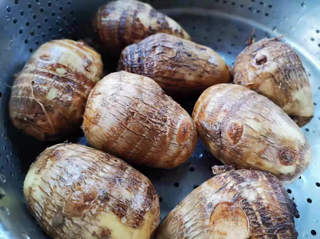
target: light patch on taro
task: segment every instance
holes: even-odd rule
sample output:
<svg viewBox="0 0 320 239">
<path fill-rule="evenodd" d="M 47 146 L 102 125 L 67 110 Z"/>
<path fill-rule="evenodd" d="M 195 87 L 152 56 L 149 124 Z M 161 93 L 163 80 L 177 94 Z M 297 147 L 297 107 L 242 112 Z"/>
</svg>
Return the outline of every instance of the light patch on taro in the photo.
<svg viewBox="0 0 320 239">
<path fill-rule="evenodd" d="M 57 67 L 56 72 L 60 74 L 65 74 L 66 73 L 66 69 L 64 68 L 58 68 Z"/>
<path fill-rule="evenodd" d="M 256 201 L 258 196 L 258 192 L 254 189 L 249 187 L 244 187 L 240 190 L 242 190 L 242 196 L 247 199 L 248 202 L 252 202 Z"/>
<path fill-rule="evenodd" d="M 309 117 L 314 115 L 314 110 L 312 97 L 311 93 L 311 91 L 309 95 L 307 94 L 309 90 L 305 87 L 301 88 L 293 93 L 292 94 L 292 101 L 284 106 L 283 110 L 289 114 L 292 114 L 300 116 Z"/>
<path fill-rule="evenodd" d="M 51 88 L 48 93 L 46 97 L 48 100 L 52 100 L 58 96 L 58 89 L 54 88 Z"/>
<path fill-rule="evenodd" d="M 246 124 L 257 132 L 260 132 L 264 127 L 261 123 L 253 119 L 247 119 L 246 122 Z"/>
</svg>

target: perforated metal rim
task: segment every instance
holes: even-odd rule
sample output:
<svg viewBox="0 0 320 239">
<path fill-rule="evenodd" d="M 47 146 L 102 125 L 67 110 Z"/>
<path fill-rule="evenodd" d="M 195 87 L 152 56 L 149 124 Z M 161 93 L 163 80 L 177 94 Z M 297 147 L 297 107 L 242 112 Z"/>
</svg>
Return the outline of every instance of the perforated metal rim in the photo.
<svg viewBox="0 0 320 239">
<path fill-rule="evenodd" d="M 296 219 L 296 226 L 300 237 L 318 238 L 320 233 L 320 163 L 318 159 L 320 139 L 319 125 L 320 121 L 319 107 L 320 77 L 319 65 L 320 53 L 320 36 L 319 17 L 320 3 L 294 0 L 289 2 L 272 0 L 264 1 L 250 0 L 226 1 L 218 0 L 206 1 L 184 0 L 170 1 L 152 0 L 151 5 L 167 13 L 179 22 L 191 35 L 195 42 L 211 47 L 224 57 L 227 63 L 232 65 L 236 56 L 244 47 L 252 28 L 256 29 L 256 39 L 275 36 L 284 35 L 287 42 L 293 46 L 300 54 L 310 78 L 312 86 L 316 112 L 315 118 L 303 129 L 313 149 L 314 161 L 308 170 L 293 184 L 287 186 L 288 193 L 294 199 L 300 212 L 300 217 Z M 0 17 L 1 21 L 0 36 L 0 103 L 1 107 L 0 118 L 0 183 L 6 194 L 0 201 L 0 216 L 2 233 L 14 238 L 46 238 L 33 218 L 29 214 L 22 193 L 22 184 L 26 171 L 31 163 L 36 157 L 48 144 L 38 142 L 27 137 L 13 128 L 7 114 L 9 96 L 14 74 L 22 69 L 23 65 L 35 49 L 43 43 L 52 39 L 62 38 L 83 39 L 93 45 L 98 51 L 100 46 L 95 43 L 89 20 L 99 5 L 105 4 L 105 0 L 93 0 L 89 2 L 85 0 L 2 0 L 0 4 Z M 162 218 L 173 208 L 191 191 L 212 176 L 211 166 L 219 162 L 212 157 L 199 142 L 196 150 L 190 160 L 178 168 L 171 170 L 140 169 L 152 180 L 160 197 L 161 213 Z M 194 98 L 181 103 L 190 113 L 193 107 Z M 84 138 L 79 134 L 69 138 L 69 141 L 87 143 Z"/>
</svg>

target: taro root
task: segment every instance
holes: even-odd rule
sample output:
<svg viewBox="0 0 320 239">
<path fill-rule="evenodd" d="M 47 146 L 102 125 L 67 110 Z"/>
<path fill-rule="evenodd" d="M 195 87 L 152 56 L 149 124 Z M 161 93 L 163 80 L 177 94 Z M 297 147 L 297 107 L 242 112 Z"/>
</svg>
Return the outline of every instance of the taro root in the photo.
<svg viewBox="0 0 320 239">
<path fill-rule="evenodd" d="M 210 179 L 194 190 L 177 206 L 167 215 L 160 225 L 156 233 L 155 239 L 180 239 L 184 238 L 205 239 L 247 239 L 262 238 L 271 239 L 275 238 L 284 239 L 286 238 L 297 239 L 297 234 L 294 223 L 294 216 L 298 216 L 298 212 L 293 202 L 289 197 L 285 189 L 277 178 L 268 173 L 255 170 L 250 170 L 242 169 L 240 170 L 224 172 Z"/>
<path fill-rule="evenodd" d="M 205 46 L 199 45 L 190 41 L 166 34 L 161 33 L 149 37 L 139 43 L 131 45 L 124 49 L 119 60 L 118 69 L 146 76 L 151 78 L 157 82 L 164 90 L 167 94 L 177 96 L 183 96 L 193 94 L 199 94 L 204 90 L 210 86 L 221 83 L 228 83 L 230 80 L 229 68 L 221 57 L 211 49 Z"/>
<path fill-rule="evenodd" d="M 27 134 L 41 140 L 59 140 L 80 127 L 88 95 L 97 82 L 102 78 L 103 70 L 103 64 L 100 55 L 90 47 L 81 42 L 77 42 L 70 40 L 55 40 L 44 44 L 33 54 L 22 70 L 17 76 L 13 85 L 9 105 L 10 116 L 15 127 L 22 130 Z"/>
<path fill-rule="evenodd" d="M 94 26 L 99 35 L 101 40 L 109 51 L 115 53 L 120 53 L 122 49 L 131 44 L 138 42 L 151 35 L 158 33 L 168 33 L 186 39 L 190 39 L 190 37 L 186 31 L 176 22 L 172 19 L 161 13 L 156 10 L 148 4 L 132 0 L 120 0 L 118 1 L 113 1 L 101 7 L 96 14 L 94 21 Z"/>
<path fill-rule="evenodd" d="M 120 157 L 130 163 L 159 168 L 173 168 L 185 162 L 191 155 L 195 148 L 197 140 L 197 133 L 196 128 L 189 114 L 177 103 L 164 93 L 157 83 L 151 79 L 143 76 L 122 71 L 110 74 L 102 79 L 95 87 L 92 91 L 89 97 L 84 116 L 83 129 L 89 144 L 93 147 Z"/>
<path fill-rule="evenodd" d="M 307 124 L 312 118 L 314 114 L 314 108 L 311 89 L 307 74 L 297 53 L 288 45 L 282 42 L 276 37 L 271 39 L 263 39 L 249 46 L 242 51 L 237 58 L 233 69 L 234 83 L 245 86 L 267 97 L 275 103 L 281 108 L 301 127 Z"/>
<path fill-rule="evenodd" d="M 158 225 L 160 218 L 159 198 L 151 182 L 142 174 L 120 159 L 100 151 L 85 146 L 74 144 L 58 144 L 47 149 L 41 153 L 29 170 L 24 182 L 24 194 L 29 208 L 43 229 L 51 238 L 60 239 L 68 238 L 73 239 L 85 238 L 90 239 L 104 238 L 117 239 L 131 238 L 136 239 L 149 239 Z"/>
<path fill-rule="evenodd" d="M 220 84 L 209 88 L 201 95 L 196 104 L 193 111 L 193 118 L 198 130 L 199 136 L 211 151 L 213 155 L 227 165 L 233 165 L 239 168 L 243 168 L 256 169 L 269 172 L 273 174 L 283 181 L 291 181 L 299 177 L 308 166 L 312 159 L 312 155 L 311 148 L 301 129 L 279 107 L 267 98 L 243 86 L 227 84 Z"/>
</svg>

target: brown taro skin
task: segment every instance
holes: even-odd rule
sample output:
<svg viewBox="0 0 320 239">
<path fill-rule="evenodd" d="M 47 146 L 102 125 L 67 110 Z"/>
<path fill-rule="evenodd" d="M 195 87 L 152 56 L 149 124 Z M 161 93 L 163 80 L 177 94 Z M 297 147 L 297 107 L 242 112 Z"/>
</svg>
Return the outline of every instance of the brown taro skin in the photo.
<svg viewBox="0 0 320 239">
<path fill-rule="evenodd" d="M 276 37 L 271 39 L 263 39 L 247 47 L 241 52 L 237 58 L 233 69 L 234 83 L 245 86 L 267 97 L 275 103 L 281 108 L 301 127 L 307 124 L 312 118 L 314 114 L 314 109 L 311 86 L 307 74 L 297 53 L 288 45 L 282 42 Z"/>
<path fill-rule="evenodd" d="M 224 61 L 218 54 L 208 47 L 197 44 L 171 35 L 159 33 L 151 36 L 140 42 L 127 47 L 122 51 L 118 66 L 118 69 L 146 76 L 151 78 L 157 82 L 164 90 L 167 94 L 177 96 L 182 96 L 194 94 L 199 94 L 204 90 L 210 86 L 221 83 L 229 83 L 231 79 L 228 67 Z"/>
<path fill-rule="evenodd" d="M 165 33 L 174 35 L 186 39 L 190 39 L 189 34 L 175 21 L 167 16 L 156 10 L 148 4 L 132 0 L 121 0 L 117 1 L 113 1 L 101 7 L 96 14 L 94 21 L 94 28 L 98 33 L 101 40 L 110 52 L 116 53 L 120 53 L 122 49 L 131 44 L 136 43 L 151 35 L 158 33 Z"/>
<path fill-rule="evenodd" d="M 228 84 L 220 84 L 209 88 L 201 95 L 196 104 L 193 111 L 193 118 L 197 128 L 199 136 L 206 146 L 210 149 L 211 153 L 225 164 L 235 166 L 239 168 L 246 168 L 267 171 L 273 174 L 283 181 L 289 182 L 299 177 L 308 166 L 312 159 L 312 153 L 311 148 L 306 138 L 301 130 L 290 117 L 275 104 L 267 98 L 243 86 Z"/>
<path fill-rule="evenodd" d="M 123 239 L 127 238 L 136 239 L 149 239 L 158 225 L 160 220 L 159 198 L 150 180 L 138 171 L 120 159 L 106 153 L 85 146 L 74 144 L 58 144 L 46 149 L 40 154 L 35 162 L 30 168 L 24 182 L 24 194 L 30 210 L 46 233 L 52 238 L 57 239 Z"/>
<path fill-rule="evenodd" d="M 41 140 L 58 140 L 80 127 L 88 95 L 97 82 L 102 78 L 103 70 L 103 64 L 100 55 L 90 47 L 83 43 L 65 39 L 66 40 L 54 40 L 44 44 L 31 56 L 21 72 L 17 75 L 11 91 L 11 96 L 9 106 L 10 117 L 15 127 L 22 130 L 27 134 Z"/>
<path fill-rule="evenodd" d="M 297 234 L 294 223 L 294 216 L 298 215 L 295 205 L 278 179 L 269 173 L 253 170 L 240 169 L 222 173 L 210 179 L 194 190 L 175 208 L 170 212 L 162 222 L 156 232 L 155 239 L 184 239 L 188 238 L 199 239 L 263 239 L 271 239 L 275 238 L 282 239 L 297 239 Z"/>
<path fill-rule="evenodd" d="M 158 168 L 173 168 L 185 162 L 191 155 L 195 148 L 197 140 L 197 133 L 196 128 L 189 114 L 177 103 L 164 93 L 157 83 L 150 78 L 135 74 L 130 73 L 123 71 L 119 71 L 108 75 L 101 80 L 92 91 L 88 100 L 84 116 L 83 129 L 89 144 L 93 147 L 120 157 L 130 163 L 138 165 L 143 165 Z"/>
</svg>

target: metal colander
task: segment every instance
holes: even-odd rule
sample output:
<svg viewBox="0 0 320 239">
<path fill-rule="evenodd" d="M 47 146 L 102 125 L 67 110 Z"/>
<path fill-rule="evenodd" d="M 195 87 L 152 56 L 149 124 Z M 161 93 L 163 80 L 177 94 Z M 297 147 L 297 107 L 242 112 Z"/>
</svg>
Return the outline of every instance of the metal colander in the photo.
<svg viewBox="0 0 320 239">
<path fill-rule="evenodd" d="M 180 23 L 190 34 L 195 42 L 211 47 L 221 55 L 229 65 L 232 65 L 239 52 L 244 48 L 253 28 L 255 28 L 255 39 L 284 35 L 285 41 L 293 47 L 299 54 L 309 75 L 313 91 L 314 103 L 316 111 L 314 119 L 303 130 L 312 147 L 314 158 L 312 163 L 303 175 L 295 183 L 286 186 L 288 192 L 297 205 L 300 215 L 296 220 L 296 227 L 300 238 L 320 238 L 320 158 L 320 113 L 319 109 L 320 101 L 320 24 L 320 1 L 311 1 L 293 0 L 289 1 L 269 0 L 197 0 L 150 0 L 150 4 L 169 15 Z M 15 73 L 19 72 L 29 57 L 41 44 L 52 39 L 69 38 L 77 40 L 81 39 L 92 45 L 99 51 L 99 45 L 96 45 L 91 25 L 91 18 L 99 6 L 105 4 L 107 0 L 0 0 L 0 7 L 0 174 L 0 234 L 0 238 L 47 238 L 28 211 L 23 195 L 22 188 L 25 175 L 30 165 L 41 151 L 51 144 L 37 141 L 24 135 L 13 127 L 8 117 L 8 104 L 10 93 L 10 87 L 13 83 Z M 212 176 L 211 166 L 219 163 L 199 142 L 194 154 L 186 163 L 172 170 L 159 170 L 143 168 L 138 168 L 151 179 L 160 197 L 161 219 L 196 187 L 201 184 Z M 86 144 L 86 140 L 80 132 L 66 140 Z M 191 99 L 186 102 L 179 103 L 191 113 L 195 99 Z M 106 72 L 112 71 L 117 62 L 105 60 Z"/>
</svg>

